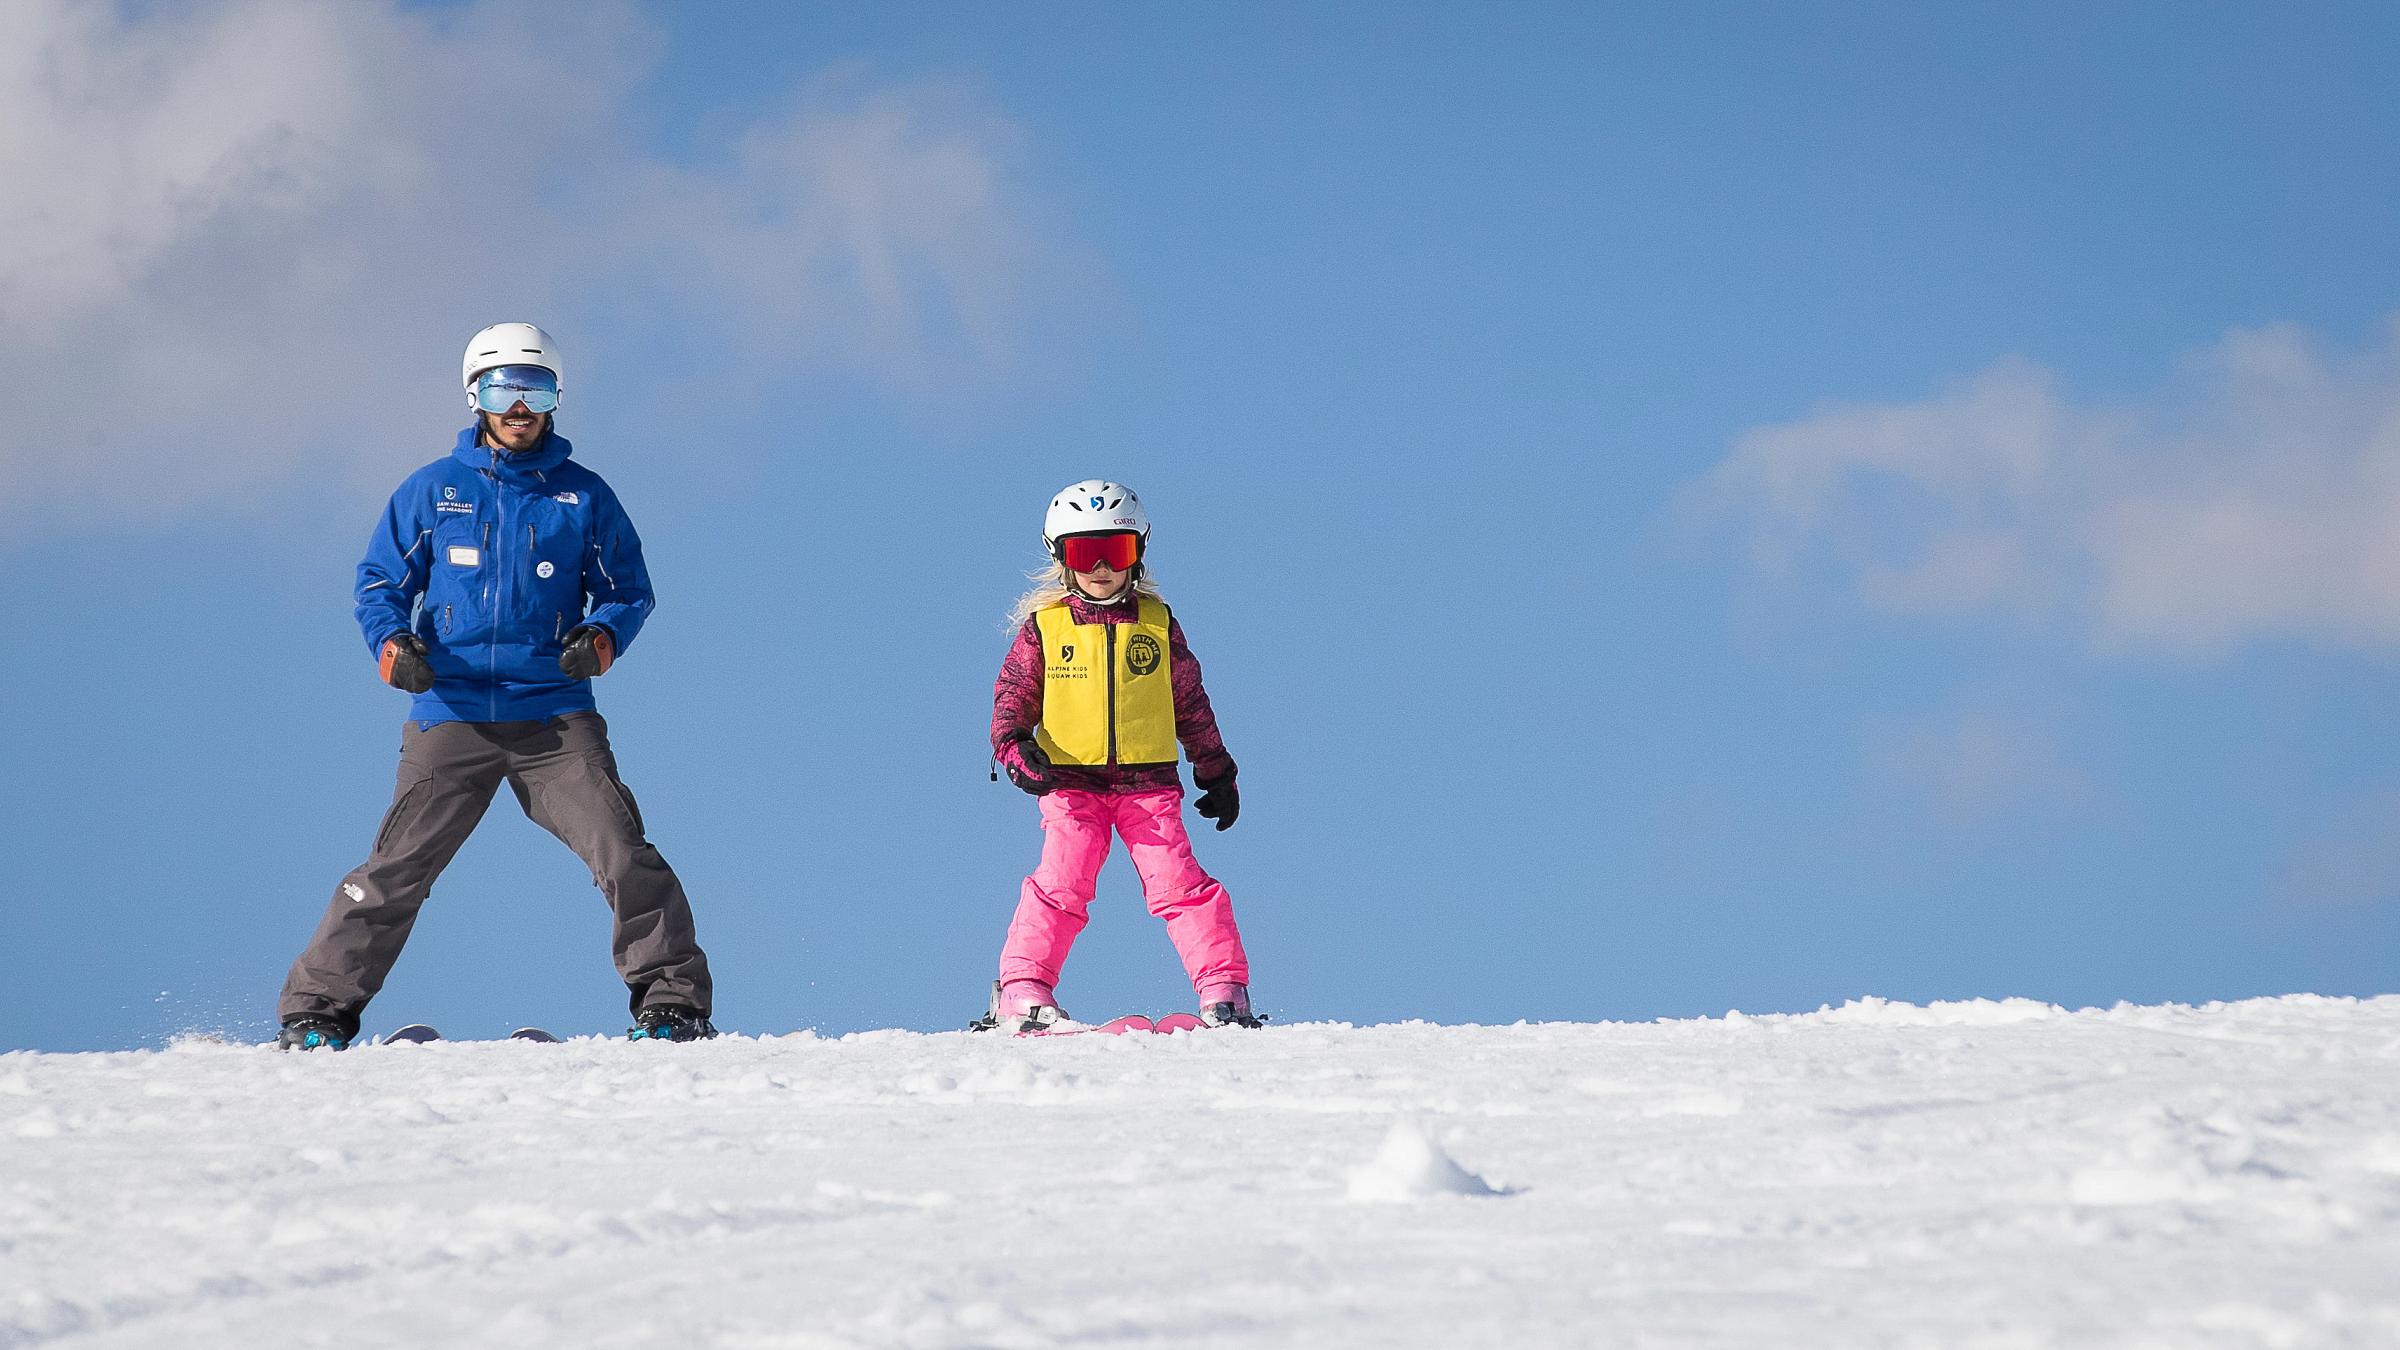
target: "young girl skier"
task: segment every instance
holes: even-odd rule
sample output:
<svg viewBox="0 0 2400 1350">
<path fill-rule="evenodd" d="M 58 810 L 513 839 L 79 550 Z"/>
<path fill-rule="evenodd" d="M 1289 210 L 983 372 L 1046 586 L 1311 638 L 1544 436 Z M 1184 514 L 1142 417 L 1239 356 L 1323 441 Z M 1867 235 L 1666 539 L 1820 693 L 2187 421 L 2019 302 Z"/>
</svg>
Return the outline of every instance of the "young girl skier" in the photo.
<svg viewBox="0 0 2400 1350">
<path fill-rule="evenodd" d="M 1180 812 L 1184 794 L 1176 766 L 1178 741 L 1192 763 L 1198 813 L 1224 831 L 1238 818 L 1237 769 L 1219 735 L 1197 664 L 1143 562 L 1149 531 L 1147 515 L 1132 490 L 1114 482 L 1087 479 L 1067 487 L 1050 503 L 1042 531 L 1050 564 L 1016 606 L 1017 634 L 996 681 L 991 740 L 997 764 L 1019 788 L 1039 798 L 1044 843 L 1039 864 L 1025 881 L 1003 950 L 990 1011 L 977 1027 L 1027 1032 L 1067 1019 L 1053 992 L 1072 944 L 1084 926 L 1113 828 L 1139 872 L 1149 911 L 1163 920 L 1197 994 L 1201 1020 L 1257 1027 L 1248 996 L 1249 966 L 1226 891 L 1196 863 Z"/>
</svg>

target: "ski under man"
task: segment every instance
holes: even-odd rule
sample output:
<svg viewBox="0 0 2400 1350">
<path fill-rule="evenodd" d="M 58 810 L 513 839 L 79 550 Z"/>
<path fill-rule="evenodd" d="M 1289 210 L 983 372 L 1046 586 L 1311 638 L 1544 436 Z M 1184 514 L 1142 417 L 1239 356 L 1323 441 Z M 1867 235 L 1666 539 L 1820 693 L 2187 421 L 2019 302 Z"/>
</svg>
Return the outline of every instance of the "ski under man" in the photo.
<svg viewBox="0 0 2400 1350">
<path fill-rule="evenodd" d="M 645 836 L 639 808 L 621 781 L 590 683 L 632 644 L 654 604 L 638 537 L 612 490 L 595 472 L 570 461 L 571 445 L 554 427 L 563 370 L 554 339 L 532 324 L 503 323 L 479 331 L 466 349 L 462 379 L 477 422 L 461 432 L 450 454 L 412 474 L 392 496 L 357 573 L 355 614 L 384 681 L 415 696 L 404 729 L 396 790 L 367 860 L 342 879 L 312 940 L 291 968 L 279 1004 L 281 1047 L 344 1049 L 357 1034 L 362 1011 L 382 987 L 431 888 L 506 780 L 529 817 L 569 845 L 589 867 L 614 916 L 613 957 L 630 993 L 634 1037 L 687 1041 L 711 1036 L 712 979 L 680 880 Z"/>
</svg>

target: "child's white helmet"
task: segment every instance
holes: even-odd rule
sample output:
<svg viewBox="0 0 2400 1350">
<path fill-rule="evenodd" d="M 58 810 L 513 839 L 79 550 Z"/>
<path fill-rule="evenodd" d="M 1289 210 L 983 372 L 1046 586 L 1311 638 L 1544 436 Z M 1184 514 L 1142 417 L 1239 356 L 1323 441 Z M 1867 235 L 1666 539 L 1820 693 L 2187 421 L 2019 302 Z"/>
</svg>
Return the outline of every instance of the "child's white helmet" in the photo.
<svg viewBox="0 0 2400 1350">
<path fill-rule="evenodd" d="M 1146 513 L 1133 490 L 1109 480 L 1089 479 L 1074 483 L 1061 491 L 1051 502 L 1045 516 L 1043 535 L 1045 550 L 1056 556 L 1059 539 L 1068 535 L 1132 530 L 1146 542 L 1150 528 Z"/>
<path fill-rule="evenodd" d="M 475 407 L 474 386 L 478 375 L 491 368 L 509 365 L 533 365 L 549 370 L 564 388 L 564 375 L 555 340 L 543 330 L 531 324 L 511 322 L 492 325 L 481 330 L 468 342 L 463 359 L 462 377 L 470 407 Z"/>
</svg>

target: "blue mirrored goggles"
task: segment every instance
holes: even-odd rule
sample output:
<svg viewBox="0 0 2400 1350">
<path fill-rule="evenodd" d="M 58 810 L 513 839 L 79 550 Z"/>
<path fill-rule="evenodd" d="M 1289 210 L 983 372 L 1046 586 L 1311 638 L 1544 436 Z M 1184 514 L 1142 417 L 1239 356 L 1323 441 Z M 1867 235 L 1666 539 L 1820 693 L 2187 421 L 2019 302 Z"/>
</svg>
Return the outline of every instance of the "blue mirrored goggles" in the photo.
<svg viewBox="0 0 2400 1350">
<path fill-rule="evenodd" d="M 474 388 L 476 407 L 484 412 L 497 414 L 507 412 L 521 401 L 530 413 L 546 413 L 555 410 L 559 402 L 559 385 L 555 373 L 540 366 L 510 365 L 487 369 L 477 377 Z"/>
</svg>

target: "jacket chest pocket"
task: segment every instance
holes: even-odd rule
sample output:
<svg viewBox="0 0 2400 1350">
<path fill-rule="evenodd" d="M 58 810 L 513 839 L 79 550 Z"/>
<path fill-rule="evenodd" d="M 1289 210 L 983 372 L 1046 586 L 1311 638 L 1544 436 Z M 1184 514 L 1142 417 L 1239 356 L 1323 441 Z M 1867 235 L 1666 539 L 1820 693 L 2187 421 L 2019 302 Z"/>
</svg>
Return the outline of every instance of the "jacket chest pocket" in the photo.
<svg viewBox="0 0 2400 1350">
<path fill-rule="evenodd" d="M 478 571 L 487 562 L 488 544 L 486 528 L 475 517 L 460 515 L 447 518 L 433 531 L 431 566 L 435 574 Z"/>
<path fill-rule="evenodd" d="M 447 645 L 478 642 L 488 627 L 486 595 L 495 561 L 481 516 L 459 513 L 442 519 L 427 541 L 432 551 L 427 563 L 427 580 L 417 624 L 420 635 L 437 636 Z"/>
<path fill-rule="evenodd" d="M 542 615 L 555 616 L 572 607 L 580 616 L 582 523 L 551 502 L 536 503 L 523 520 L 512 522 L 512 548 L 521 552 L 523 575 Z"/>
<path fill-rule="evenodd" d="M 484 525 L 474 517 L 461 515 L 444 520 L 432 533 L 426 595 L 429 602 L 456 604 L 479 593 L 484 585 L 492 559 Z"/>
</svg>

